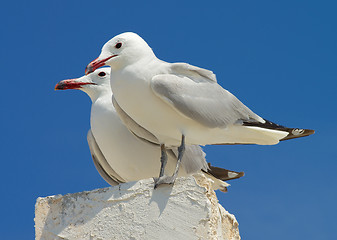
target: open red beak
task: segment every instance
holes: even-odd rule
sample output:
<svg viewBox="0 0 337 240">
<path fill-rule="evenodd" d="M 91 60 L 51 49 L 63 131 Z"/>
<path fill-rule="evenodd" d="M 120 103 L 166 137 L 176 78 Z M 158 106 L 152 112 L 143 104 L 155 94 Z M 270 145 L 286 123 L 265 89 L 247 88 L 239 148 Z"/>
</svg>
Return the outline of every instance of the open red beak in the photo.
<svg viewBox="0 0 337 240">
<path fill-rule="evenodd" d="M 79 82 L 75 80 L 77 79 L 68 79 L 70 80 L 65 80 L 61 81 L 55 85 L 55 90 L 60 90 L 75 89 L 79 89 L 84 85 L 92 84 L 90 85 L 96 85 L 95 83 L 87 82 Z"/>
<path fill-rule="evenodd" d="M 118 55 L 113 55 L 111 56 L 110 56 L 104 59 L 100 60 L 98 59 L 100 58 L 98 58 L 94 60 L 90 63 L 87 66 L 85 70 L 85 75 L 87 75 L 93 72 L 97 69 L 105 65 L 106 61 L 107 61 L 113 57 L 117 56 Z"/>
</svg>

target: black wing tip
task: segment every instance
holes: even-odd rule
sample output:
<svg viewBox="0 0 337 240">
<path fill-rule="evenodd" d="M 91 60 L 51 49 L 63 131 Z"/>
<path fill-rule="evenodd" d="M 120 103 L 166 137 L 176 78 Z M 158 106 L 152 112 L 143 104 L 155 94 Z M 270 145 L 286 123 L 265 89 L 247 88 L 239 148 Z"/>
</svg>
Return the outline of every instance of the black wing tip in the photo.
<svg viewBox="0 0 337 240">
<path fill-rule="evenodd" d="M 233 177 L 228 177 L 230 178 L 226 180 L 231 180 L 240 178 L 246 175 L 245 174 L 244 172 L 236 172 L 228 170 L 230 173 L 234 173 L 237 175 Z"/>
<path fill-rule="evenodd" d="M 244 176 L 246 174 L 243 172 L 238 172 L 230 170 L 225 169 L 223 168 L 211 166 L 211 165 L 209 162 L 208 165 L 209 169 L 208 169 L 207 173 L 212 175 L 214 177 L 223 181 L 226 181 L 240 178 Z M 230 174 L 232 175 L 236 175 L 234 176 L 230 176 Z"/>
<path fill-rule="evenodd" d="M 309 129 L 290 128 L 286 130 L 289 134 L 287 136 L 280 140 L 281 141 L 297 138 L 310 136 L 311 135 L 315 133 L 315 130 Z"/>
<path fill-rule="evenodd" d="M 245 173 L 243 172 L 239 172 L 237 178 L 239 178 L 245 176 Z"/>
<path fill-rule="evenodd" d="M 246 126 L 251 126 L 263 128 L 268 129 L 281 131 L 288 132 L 288 135 L 282 139 L 279 140 L 282 141 L 296 138 L 305 137 L 311 135 L 315 133 L 315 130 L 308 129 L 292 128 L 285 127 L 281 125 L 274 123 L 268 120 L 264 119 L 265 121 L 265 123 L 257 122 L 243 122 L 243 125 Z"/>
</svg>

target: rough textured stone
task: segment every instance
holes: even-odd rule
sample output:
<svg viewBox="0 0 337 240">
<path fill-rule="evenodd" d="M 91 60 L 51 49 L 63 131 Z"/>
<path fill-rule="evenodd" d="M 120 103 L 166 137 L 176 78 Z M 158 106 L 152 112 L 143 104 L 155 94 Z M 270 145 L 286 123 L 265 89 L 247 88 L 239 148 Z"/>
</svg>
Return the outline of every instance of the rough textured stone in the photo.
<svg viewBox="0 0 337 240">
<path fill-rule="evenodd" d="M 220 205 L 214 192 L 211 188 L 211 181 L 202 175 L 186 178 L 178 178 L 174 186 L 162 186 L 153 190 L 153 180 L 149 179 L 122 184 L 118 186 L 73 194 L 51 196 L 37 199 L 35 211 L 35 223 L 36 239 L 152 239 L 229 239 L 240 239 L 238 225 L 234 215 L 230 214 Z"/>
</svg>

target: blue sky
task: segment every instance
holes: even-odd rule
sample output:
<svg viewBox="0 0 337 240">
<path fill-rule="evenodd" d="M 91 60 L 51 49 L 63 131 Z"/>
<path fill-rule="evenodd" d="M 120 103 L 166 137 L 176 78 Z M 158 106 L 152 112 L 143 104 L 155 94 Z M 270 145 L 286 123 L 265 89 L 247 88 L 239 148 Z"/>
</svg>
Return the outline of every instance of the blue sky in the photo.
<svg viewBox="0 0 337 240">
<path fill-rule="evenodd" d="M 1 76 L 3 84 L 1 97 L 1 141 L 2 165 L 0 178 L 2 193 L 0 201 L 2 207 L 1 234 L 4 239 L 34 239 L 34 206 L 36 197 L 84 191 L 107 186 L 97 173 L 92 162 L 86 140 L 86 135 L 89 125 L 90 99 L 80 91 L 54 92 L 54 86 L 58 81 L 83 75 L 85 66 L 99 55 L 102 45 L 115 35 L 127 31 L 133 31 L 141 35 L 149 44 L 160 59 L 171 62 L 181 61 L 212 70 L 217 74 L 218 82 L 230 91 L 255 112 L 265 118 L 285 126 L 316 129 L 316 134 L 307 138 L 283 142 L 275 146 L 205 146 L 208 161 L 217 166 L 245 172 L 246 177 L 231 182 L 228 194 L 217 193 L 221 204 L 238 219 L 242 239 L 334 239 L 337 220 L 337 163 L 336 124 L 337 28 L 336 1 L 330 1 L 192 1 L 138 1 L 134 3 L 122 1 L 61 1 L 5 1 L 0 9 L 1 31 Z"/>
</svg>

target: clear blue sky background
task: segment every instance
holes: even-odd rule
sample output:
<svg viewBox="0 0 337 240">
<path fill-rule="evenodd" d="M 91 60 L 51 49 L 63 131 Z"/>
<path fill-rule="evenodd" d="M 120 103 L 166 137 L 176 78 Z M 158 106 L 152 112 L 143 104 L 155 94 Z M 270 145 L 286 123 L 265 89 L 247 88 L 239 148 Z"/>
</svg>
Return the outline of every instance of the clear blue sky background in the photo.
<svg viewBox="0 0 337 240">
<path fill-rule="evenodd" d="M 54 92 L 54 86 L 58 81 L 83 75 L 85 66 L 99 55 L 102 45 L 113 36 L 126 31 L 135 31 L 148 42 L 159 58 L 171 62 L 182 61 L 212 70 L 217 74 L 218 82 L 234 94 L 255 112 L 270 120 L 290 127 L 311 128 L 316 130 L 316 135 L 306 138 L 283 142 L 275 146 L 209 146 L 205 148 L 208 161 L 217 166 L 246 172 L 246 177 L 231 182 L 228 194 L 218 193 L 220 203 L 237 218 L 243 239 L 332 239 L 336 238 L 337 210 L 337 129 L 336 84 L 337 68 L 337 8 L 336 1 L 197 1 L 139 1 L 135 3 L 120 1 L 4 1 L 0 9 L 1 31 L 0 45 L 1 55 L 0 59 L 2 88 L 1 95 L 1 199 L 1 238 L 6 239 L 34 239 L 34 205 L 37 197 L 83 191 L 107 186 L 93 166 L 86 140 L 86 135 L 89 125 L 90 99 L 80 91 Z"/>
</svg>

